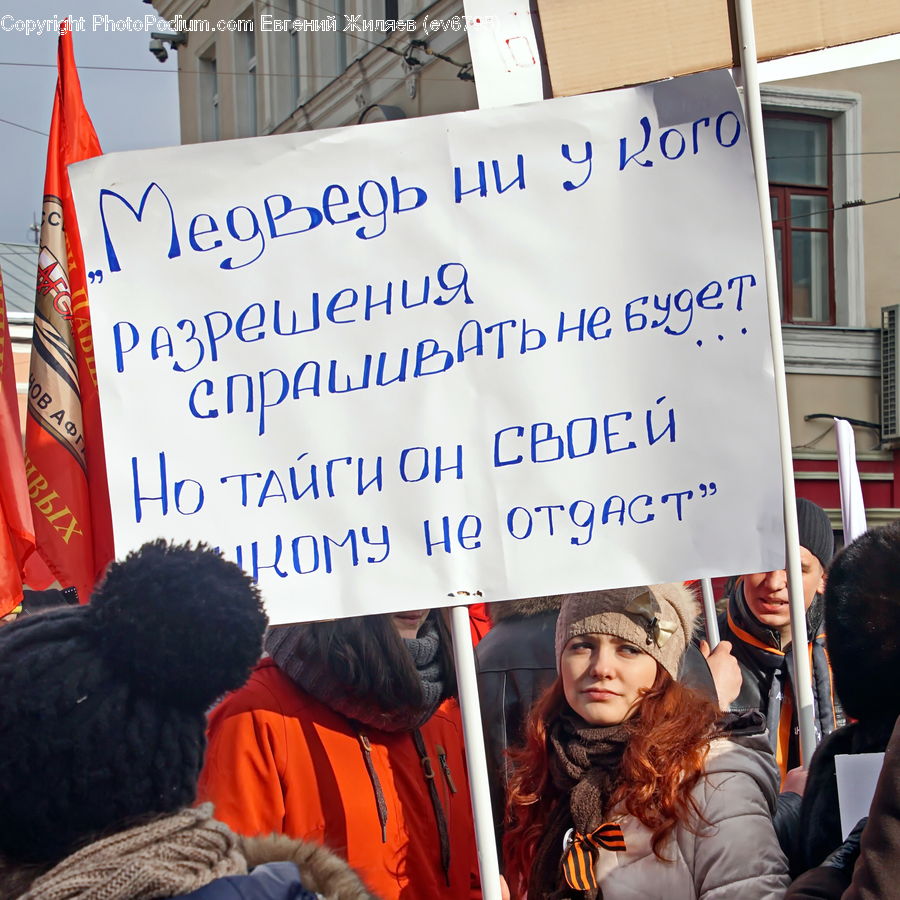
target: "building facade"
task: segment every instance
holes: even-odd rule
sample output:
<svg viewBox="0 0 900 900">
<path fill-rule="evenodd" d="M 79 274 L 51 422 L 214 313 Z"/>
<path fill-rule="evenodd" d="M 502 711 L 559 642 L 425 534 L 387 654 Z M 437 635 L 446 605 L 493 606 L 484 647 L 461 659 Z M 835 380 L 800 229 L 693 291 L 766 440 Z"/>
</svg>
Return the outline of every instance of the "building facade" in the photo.
<svg viewBox="0 0 900 900">
<path fill-rule="evenodd" d="M 892 103 L 900 83 L 900 60 L 766 84 L 763 90 L 770 189 L 782 301 L 783 334 L 797 492 L 828 508 L 835 530 L 840 531 L 840 503 L 833 416 L 848 418 L 854 425 L 864 498 L 871 527 L 900 517 L 900 460 L 894 439 L 900 437 L 900 378 L 893 374 L 900 315 L 881 311 L 900 303 L 895 274 L 900 263 L 900 203 L 894 163 L 900 153 L 900 124 Z M 477 105 L 461 2 L 447 0 L 426 4 L 412 0 L 153 0 L 156 11 L 187 38 L 178 48 L 182 141 L 189 143 L 332 127 L 470 109 Z M 752 433 L 735 437 L 752 443 Z"/>
</svg>

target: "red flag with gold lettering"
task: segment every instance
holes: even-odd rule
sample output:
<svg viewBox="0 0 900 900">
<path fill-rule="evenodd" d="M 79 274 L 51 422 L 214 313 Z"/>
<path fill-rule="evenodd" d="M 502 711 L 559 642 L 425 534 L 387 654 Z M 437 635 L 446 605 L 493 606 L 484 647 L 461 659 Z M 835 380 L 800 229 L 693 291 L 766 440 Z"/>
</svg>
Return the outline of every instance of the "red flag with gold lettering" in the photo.
<svg viewBox="0 0 900 900">
<path fill-rule="evenodd" d="M 95 364 L 82 251 L 67 170 L 69 164 L 102 154 L 101 148 L 83 101 L 74 58 L 71 31 L 64 25 L 61 29 L 58 48 L 58 79 L 49 136 L 36 294 L 35 321 L 29 385 L 25 466 L 37 542 L 37 554 L 62 587 L 75 586 L 83 603 L 114 553 Z M 42 587 L 39 575 L 30 566 L 27 572 L 30 585 Z"/>
<path fill-rule="evenodd" d="M 20 603 L 23 597 L 23 572 L 25 561 L 34 551 L 35 540 L 30 503 L 26 484 L 14 361 L 8 324 L 3 286 L 0 278 L 0 392 L 0 469 L 3 473 L 0 483 L 0 617 L 6 615 Z"/>
</svg>

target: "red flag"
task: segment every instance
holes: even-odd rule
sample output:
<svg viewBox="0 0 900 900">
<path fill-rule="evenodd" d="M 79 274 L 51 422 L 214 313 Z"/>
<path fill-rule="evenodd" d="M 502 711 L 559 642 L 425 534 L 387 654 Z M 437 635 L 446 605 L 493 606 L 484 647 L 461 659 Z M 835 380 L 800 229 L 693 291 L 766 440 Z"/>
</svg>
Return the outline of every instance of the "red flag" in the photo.
<svg viewBox="0 0 900 900">
<path fill-rule="evenodd" d="M 35 540 L 31 509 L 26 483 L 14 363 L 10 339 L 2 281 L 0 277 L 0 382 L 0 469 L 4 474 L 0 481 L 0 617 L 4 616 L 20 603 L 23 597 L 23 573 L 25 561 L 35 549 Z"/>
<path fill-rule="evenodd" d="M 100 145 L 84 104 L 74 60 L 71 31 L 63 24 L 58 45 L 58 80 L 49 136 L 40 245 L 26 435 L 26 477 L 32 505 L 38 556 L 63 587 L 75 586 L 85 602 L 114 552 L 92 337 L 82 251 L 67 170 L 69 164 L 102 154 Z"/>
</svg>

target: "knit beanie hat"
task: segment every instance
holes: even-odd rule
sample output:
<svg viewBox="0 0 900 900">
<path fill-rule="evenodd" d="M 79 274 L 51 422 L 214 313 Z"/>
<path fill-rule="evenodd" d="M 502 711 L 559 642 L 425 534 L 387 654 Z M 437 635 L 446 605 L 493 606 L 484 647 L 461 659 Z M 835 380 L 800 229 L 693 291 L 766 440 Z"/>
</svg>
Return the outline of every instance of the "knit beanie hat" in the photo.
<svg viewBox="0 0 900 900">
<path fill-rule="evenodd" d="M 657 661 L 676 680 L 680 661 L 691 638 L 697 609 L 693 593 L 680 582 L 591 592 L 568 595 L 563 599 L 557 623 L 555 643 L 557 670 L 565 646 L 572 637 L 590 633 L 609 634 L 633 643 Z"/>
<path fill-rule="evenodd" d="M 193 803 L 205 746 L 205 712 L 224 692 L 241 687 L 259 656 L 266 620 L 257 588 L 240 568 L 203 545 L 174 545 L 158 539 L 111 566 L 89 605 L 51 610 L 0 629 L 0 731 L 4 758 L 0 770 L 0 854 L 12 862 L 54 863 L 99 834 L 115 832 L 140 817 L 171 813 Z"/>
<path fill-rule="evenodd" d="M 796 498 L 798 524 L 799 544 L 817 557 L 824 569 L 828 568 L 834 553 L 834 536 L 830 521 L 826 512 L 818 505 L 804 498 Z"/>
</svg>

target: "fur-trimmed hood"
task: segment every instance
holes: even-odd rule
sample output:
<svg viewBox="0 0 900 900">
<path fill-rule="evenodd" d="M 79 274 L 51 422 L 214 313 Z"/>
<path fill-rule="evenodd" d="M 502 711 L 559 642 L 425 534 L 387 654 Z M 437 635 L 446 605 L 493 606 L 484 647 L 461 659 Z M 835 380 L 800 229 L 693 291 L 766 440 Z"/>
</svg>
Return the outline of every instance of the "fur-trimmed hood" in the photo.
<svg viewBox="0 0 900 900">
<path fill-rule="evenodd" d="M 379 900 L 376 896 L 368 891 L 355 871 L 342 859 L 326 848 L 313 842 L 297 840 L 281 835 L 273 834 L 266 837 L 240 837 L 240 844 L 250 870 L 263 863 L 285 861 L 294 863 L 300 872 L 304 888 L 331 900 Z"/>
<path fill-rule="evenodd" d="M 497 602 L 487 604 L 489 614 L 493 623 L 515 617 L 532 617 L 547 612 L 559 610 L 564 595 L 554 595 Z"/>
<path fill-rule="evenodd" d="M 239 847 L 246 859 L 248 871 L 268 862 L 290 862 L 297 866 L 303 886 L 307 890 L 320 894 L 327 900 L 378 900 L 375 894 L 370 893 L 354 870 L 344 861 L 326 848 L 315 843 L 291 839 L 282 835 L 273 834 L 266 837 L 238 837 Z M 0 896 L 5 900 L 13 900 L 27 892 L 32 882 L 47 870 L 46 866 L 31 866 L 15 865 L 0 859 Z"/>
</svg>

